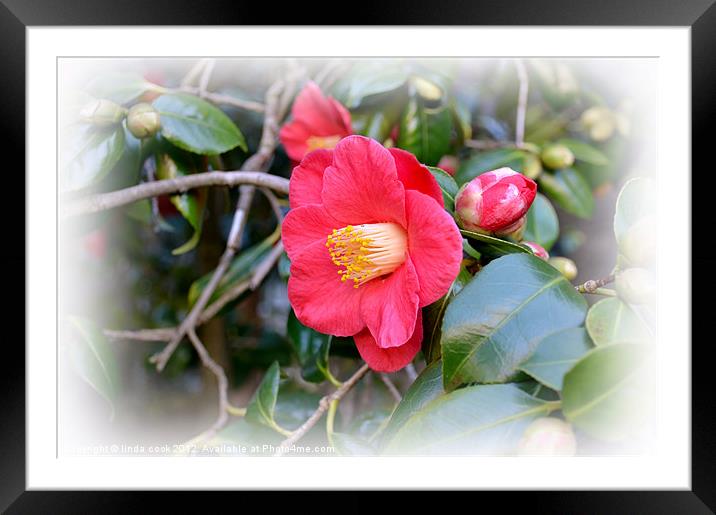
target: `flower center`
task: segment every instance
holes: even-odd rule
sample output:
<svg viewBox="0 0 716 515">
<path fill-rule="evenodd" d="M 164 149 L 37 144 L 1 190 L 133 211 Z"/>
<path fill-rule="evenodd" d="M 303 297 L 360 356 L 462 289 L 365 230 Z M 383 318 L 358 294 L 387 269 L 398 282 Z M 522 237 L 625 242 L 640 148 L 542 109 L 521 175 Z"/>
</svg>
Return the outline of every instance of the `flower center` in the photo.
<svg viewBox="0 0 716 515">
<path fill-rule="evenodd" d="M 356 288 L 374 278 L 393 272 L 405 261 L 407 249 L 407 236 L 405 232 L 399 225 L 391 223 L 376 223 L 345 227 L 340 229 L 334 229 L 332 233 L 327 236 L 326 246 L 329 251 L 333 263 L 339 267 L 339 273 L 343 282 L 351 280 Z"/>
<path fill-rule="evenodd" d="M 341 135 L 334 135 L 332 136 L 327 136 L 323 137 L 319 136 L 312 136 L 307 139 L 306 142 L 309 152 L 318 149 L 330 149 L 334 148 L 341 139 Z"/>
</svg>

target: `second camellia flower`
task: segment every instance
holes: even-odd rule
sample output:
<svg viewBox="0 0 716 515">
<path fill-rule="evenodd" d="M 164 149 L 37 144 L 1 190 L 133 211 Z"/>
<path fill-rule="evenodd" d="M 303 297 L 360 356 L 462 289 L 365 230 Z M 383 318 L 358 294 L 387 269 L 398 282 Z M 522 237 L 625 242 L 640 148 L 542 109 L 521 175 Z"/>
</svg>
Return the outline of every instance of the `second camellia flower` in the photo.
<svg viewBox="0 0 716 515">
<path fill-rule="evenodd" d="M 462 254 L 462 238 L 451 216 L 445 211 L 441 191 L 432 174 L 410 153 L 395 148 L 387 149 L 375 141 L 361 136 L 349 136 L 338 143 L 334 150 L 317 150 L 307 155 L 293 172 L 290 183 L 290 210 L 283 224 L 282 239 L 291 262 L 288 295 L 298 320 L 320 332 L 340 336 L 353 336 L 360 354 L 373 370 L 386 372 L 398 370 L 410 362 L 419 350 L 422 337 L 421 308 L 437 300 L 446 293 L 458 273 Z"/>
</svg>

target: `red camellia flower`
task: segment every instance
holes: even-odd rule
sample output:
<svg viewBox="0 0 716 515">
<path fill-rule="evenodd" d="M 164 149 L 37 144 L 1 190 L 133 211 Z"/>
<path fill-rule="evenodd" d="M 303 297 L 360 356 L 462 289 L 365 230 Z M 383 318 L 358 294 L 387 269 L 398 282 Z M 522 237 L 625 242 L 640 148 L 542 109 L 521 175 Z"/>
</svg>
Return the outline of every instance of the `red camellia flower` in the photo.
<svg viewBox="0 0 716 515">
<path fill-rule="evenodd" d="M 296 162 L 300 161 L 306 154 L 316 149 L 332 149 L 344 137 L 353 134 L 350 114 L 346 108 L 333 98 L 324 96 L 319 87 L 314 82 L 308 82 L 296 98 L 292 108 L 292 121 L 284 125 L 280 132 L 280 138 L 289 157 Z"/>
<path fill-rule="evenodd" d="M 518 226 L 534 200 L 537 189 L 536 182 L 509 168 L 505 167 L 496 170 L 484 173 L 462 186 L 455 198 L 456 215 L 461 226 L 465 229 L 482 232 L 508 232 L 505 230 Z"/>
<path fill-rule="evenodd" d="M 436 301 L 445 294 L 458 273 L 462 254 L 462 238 L 451 216 L 444 210 L 442 194 L 434 177 L 412 154 L 396 148 L 387 149 L 374 140 L 359 136 L 349 136 L 338 143 L 334 150 L 317 150 L 307 155 L 293 173 L 290 182 L 290 210 L 282 225 L 282 238 L 291 263 L 291 273 L 288 284 L 288 296 L 297 317 L 302 323 L 322 333 L 353 337 L 361 355 L 373 370 L 388 372 L 398 370 L 410 362 L 419 350 L 422 337 L 421 307 Z"/>
</svg>

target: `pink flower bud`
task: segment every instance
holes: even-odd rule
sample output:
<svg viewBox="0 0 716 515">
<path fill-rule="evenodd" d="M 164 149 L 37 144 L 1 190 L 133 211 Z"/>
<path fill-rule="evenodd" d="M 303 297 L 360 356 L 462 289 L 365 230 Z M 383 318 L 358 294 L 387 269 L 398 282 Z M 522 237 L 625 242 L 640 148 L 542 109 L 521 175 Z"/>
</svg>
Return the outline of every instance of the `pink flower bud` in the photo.
<svg viewBox="0 0 716 515">
<path fill-rule="evenodd" d="M 459 163 L 457 157 L 452 155 L 444 155 L 438 163 L 437 167 L 441 169 L 450 175 L 454 176 L 457 169 Z"/>
<path fill-rule="evenodd" d="M 492 232 L 503 231 L 517 222 L 526 214 L 536 195 L 537 185 L 534 181 L 509 168 L 505 167 L 496 170 L 484 173 L 462 186 L 455 199 L 456 213 L 459 223 L 464 229 L 476 231 L 488 231 Z"/>
<path fill-rule="evenodd" d="M 548 252 L 541 246 L 537 243 L 525 241 L 523 244 L 529 247 L 533 251 L 534 255 L 544 260 L 548 260 L 549 256 Z"/>
<path fill-rule="evenodd" d="M 576 454 L 576 449 L 577 445 L 575 436 L 572 430 L 571 425 L 559 419 L 550 417 L 536 419 L 525 431 L 521 440 L 518 445 L 518 454 L 523 455 L 556 456 L 572 456 Z"/>
</svg>

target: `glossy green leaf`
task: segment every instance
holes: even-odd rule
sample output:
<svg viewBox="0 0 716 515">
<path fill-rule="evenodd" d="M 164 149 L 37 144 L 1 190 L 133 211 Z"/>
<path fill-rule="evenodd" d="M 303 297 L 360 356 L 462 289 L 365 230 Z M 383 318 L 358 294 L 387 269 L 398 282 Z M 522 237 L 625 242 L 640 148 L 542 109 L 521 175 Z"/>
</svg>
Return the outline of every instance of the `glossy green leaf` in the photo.
<svg viewBox="0 0 716 515">
<path fill-rule="evenodd" d="M 330 376 L 328 369 L 328 359 L 331 341 L 332 337 L 318 332 L 310 328 L 305 326 L 297 319 L 292 309 L 289 314 L 287 325 L 287 334 L 293 345 L 299 360 L 301 368 L 301 374 L 304 379 L 311 382 L 321 382 Z"/>
<path fill-rule="evenodd" d="M 279 387 L 280 375 L 280 371 L 278 363 L 274 362 L 269 368 L 257 389 L 252 399 L 247 407 L 245 418 L 250 423 L 263 425 L 275 429 L 280 429 L 275 419 L 274 410 L 275 410 Z"/>
<path fill-rule="evenodd" d="M 472 138 L 472 113 L 466 104 L 455 97 L 450 104 L 451 111 L 456 127 L 458 130 L 458 138 L 457 145 L 462 146 L 464 142 Z"/>
<path fill-rule="evenodd" d="M 628 229 L 635 223 L 647 215 L 653 214 L 654 210 L 654 206 L 653 201 L 656 197 L 655 185 L 652 180 L 645 178 L 636 178 L 627 181 L 620 192 L 616 203 L 614 221 L 614 231 L 617 242 L 621 241 L 622 238 Z"/>
<path fill-rule="evenodd" d="M 100 328 L 91 320 L 71 315 L 68 319 L 74 331 L 73 335 L 68 342 L 69 352 L 73 368 L 79 376 L 110 404 L 112 418 L 114 415 L 114 405 L 120 386 L 120 376 L 117 361 Z"/>
<path fill-rule="evenodd" d="M 532 205 L 528 211 L 527 216 L 524 234 L 524 240 L 534 242 L 540 245 L 544 248 L 549 251 L 559 237 L 559 221 L 555 210 L 549 200 L 543 195 L 538 192 Z"/>
<path fill-rule="evenodd" d="M 505 240 L 492 236 L 482 234 L 466 230 L 460 230 L 461 234 L 468 239 L 469 243 L 478 251 L 482 254 L 492 257 L 499 257 L 505 255 L 516 253 L 522 253 L 533 254 L 532 250 L 523 245 Z"/>
<path fill-rule="evenodd" d="M 162 91 L 163 88 L 146 80 L 139 75 L 130 73 L 123 73 L 111 73 L 99 75 L 88 84 L 86 91 L 97 99 L 107 99 L 119 104 L 126 104 L 136 99 L 145 92 L 150 91 Z"/>
<path fill-rule="evenodd" d="M 430 402 L 415 413 L 402 425 L 385 449 L 385 454 L 451 455 L 500 454 L 511 452 L 527 426 L 535 419 L 548 413 L 554 406 L 524 392 L 514 384 L 469 386 L 441 396 Z"/>
<path fill-rule="evenodd" d="M 377 69 L 369 64 L 357 66 L 352 78 L 348 95 L 347 104 L 348 108 L 353 108 L 357 107 L 373 96 L 391 92 L 396 90 L 404 85 L 408 78 L 408 72 L 404 67 L 398 66 L 384 67 Z"/>
<path fill-rule="evenodd" d="M 585 323 L 587 331 L 596 345 L 605 345 L 615 343 L 648 343 L 651 339 L 649 329 L 633 310 L 630 306 L 617 297 L 602 299 L 593 305 L 588 311 Z"/>
<path fill-rule="evenodd" d="M 593 347 L 588 334 L 583 327 L 563 330 L 550 335 L 540 341 L 534 353 L 519 368 L 541 383 L 554 390 L 561 390 L 565 373 L 583 356 Z"/>
<path fill-rule="evenodd" d="M 432 167 L 428 167 L 428 168 L 440 187 L 442 193 L 445 206 L 445 209 L 450 212 L 454 211 L 454 202 L 458 189 L 457 183 L 455 181 L 449 174 L 440 168 Z"/>
<path fill-rule="evenodd" d="M 477 274 L 448 305 L 442 327 L 443 378 L 446 389 L 451 390 L 462 384 L 474 382 L 492 383 L 509 381 L 534 351 L 538 343 L 546 336 L 560 330 L 576 327 L 582 324 L 586 310 L 586 301 L 559 272 L 543 260 L 528 254 L 513 254 L 493 260 Z"/>
<path fill-rule="evenodd" d="M 442 321 L 446 309 L 449 303 L 453 298 L 472 278 L 472 276 L 463 265 L 458 275 L 451 285 L 447 293 L 437 301 L 423 308 L 423 337 L 422 348 L 423 354 L 427 363 L 432 363 L 439 359 L 441 354 L 441 344 L 440 346 Z"/>
<path fill-rule="evenodd" d="M 172 251 L 172 255 L 180 255 L 194 249 L 198 243 L 201 237 L 206 199 L 206 193 L 204 189 L 171 196 L 170 200 L 176 208 L 192 227 L 194 231 L 192 237 L 182 245 Z M 175 153 L 163 153 L 156 156 L 157 170 L 157 177 L 162 180 L 182 177 L 195 171 L 190 157 Z"/>
<path fill-rule="evenodd" d="M 212 155 L 224 153 L 236 147 L 246 151 L 247 147 L 243 135 L 229 117 L 216 107 L 209 103 L 195 96 L 186 94 L 174 94 L 159 96 L 153 103 L 155 109 L 159 112 L 162 126 L 161 133 L 165 138 L 178 147 L 201 155 Z"/>
<path fill-rule="evenodd" d="M 263 241 L 242 251 L 232 262 L 229 268 L 220 281 L 216 289 L 209 299 L 209 305 L 216 300 L 232 288 L 249 279 L 252 272 L 256 265 L 267 255 L 271 248 L 278 238 L 278 233 L 274 233 Z M 192 283 L 188 293 L 188 301 L 190 307 L 194 304 L 213 275 L 213 271 L 206 274 Z"/>
<path fill-rule="evenodd" d="M 601 150 L 590 144 L 578 140 L 567 138 L 559 139 L 558 143 L 563 145 L 570 149 L 577 160 L 597 166 L 605 166 L 609 164 L 609 159 Z"/>
<path fill-rule="evenodd" d="M 557 170 L 554 174 L 548 173 L 541 174 L 538 180 L 543 192 L 554 202 L 566 211 L 581 218 L 589 218 L 593 212 L 594 206 L 594 199 L 589 185 L 581 175 L 575 170 L 571 168 Z"/>
<path fill-rule="evenodd" d="M 565 376 L 562 392 L 562 410 L 568 421 L 592 436 L 609 441 L 620 440 L 634 433 L 646 414 L 645 409 L 649 404 L 644 374 L 648 357 L 649 346 L 628 344 L 614 344 L 596 348 L 583 357 Z"/>
<path fill-rule="evenodd" d="M 520 150 L 512 148 L 504 148 L 499 149 L 477 152 L 470 158 L 461 162 L 455 174 L 455 181 L 459 186 L 471 180 L 485 172 L 494 170 L 506 166 L 515 169 L 522 167 L 524 152 Z"/>
<path fill-rule="evenodd" d="M 450 112 L 446 107 L 430 108 L 425 106 L 420 98 L 414 96 L 409 100 L 400 122 L 400 130 L 396 146 L 414 154 L 421 163 L 432 166 L 436 165 L 442 156 L 449 152 L 452 126 L 452 120 Z"/>
<path fill-rule="evenodd" d="M 125 135 L 123 127 L 119 125 L 114 127 L 102 128 L 84 124 L 77 124 L 70 127 L 69 139 L 63 147 L 62 157 L 63 183 L 63 190 L 78 190 L 89 186 L 97 182 L 110 172 L 120 159 L 125 148 Z"/>
<path fill-rule="evenodd" d="M 403 396 L 400 402 L 395 408 L 386 427 L 381 436 L 381 441 L 386 443 L 390 441 L 395 434 L 405 423 L 408 419 L 418 412 L 427 404 L 445 393 L 443 388 L 442 379 L 442 365 L 441 361 L 436 361 L 425 368 L 419 375 Z"/>
</svg>

